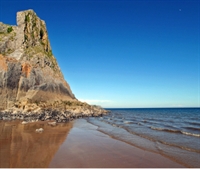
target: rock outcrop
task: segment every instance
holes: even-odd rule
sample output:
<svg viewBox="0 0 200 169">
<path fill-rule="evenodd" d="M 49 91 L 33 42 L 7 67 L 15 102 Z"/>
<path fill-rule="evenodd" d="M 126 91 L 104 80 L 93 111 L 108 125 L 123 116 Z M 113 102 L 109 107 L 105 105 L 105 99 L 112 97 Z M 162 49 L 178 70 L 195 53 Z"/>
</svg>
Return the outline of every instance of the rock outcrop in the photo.
<svg viewBox="0 0 200 169">
<path fill-rule="evenodd" d="M 33 10 L 27 10 L 25 11 L 17 12 L 17 26 L 6 25 L 0 21 L 0 97 L 0 110 L 9 110 L 6 112 L 12 112 L 16 111 L 25 112 L 33 111 L 26 107 L 36 107 L 35 110 L 44 110 L 45 106 L 40 106 L 44 104 L 49 108 L 52 109 L 56 108 L 55 104 L 64 106 L 66 111 L 66 108 L 64 102 L 69 101 L 72 103 L 79 102 L 75 97 L 68 84 L 65 80 L 54 56 L 51 49 L 46 27 L 45 22 L 39 18 Z M 77 113 L 81 113 L 84 108 L 83 107 L 76 109 Z M 87 111 L 93 110 L 92 106 Z M 103 110 L 99 108 L 99 113 Z"/>
</svg>

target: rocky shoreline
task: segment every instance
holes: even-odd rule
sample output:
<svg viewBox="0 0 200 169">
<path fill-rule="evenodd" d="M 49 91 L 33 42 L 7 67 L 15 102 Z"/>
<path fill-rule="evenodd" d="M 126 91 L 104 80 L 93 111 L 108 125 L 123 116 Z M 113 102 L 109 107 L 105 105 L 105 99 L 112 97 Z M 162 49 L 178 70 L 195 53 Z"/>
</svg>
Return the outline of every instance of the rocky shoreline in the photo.
<svg viewBox="0 0 200 169">
<path fill-rule="evenodd" d="M 25 124 L 30 122 L 45 121 L 54 121 L 57 123 L 64 123 L 70 121 L 74 119 L 86 117 L 96 117 L 106 115 L 109 111 L 106 110 L 98 106 L 93 106 L 86 103 L 83 103 L 79 101 L 69 101 L 65 102 L 62 102 L 54 104 L 48 105 L 44 103 L 40 103 L 38 106 L 36 103 L 29 103 L 24 105 L 22 104 L 15 104 L 15 106 L 9 109 L 0 111 L 0 120 L 23 120 L 22 124 Z"/>
</svg>

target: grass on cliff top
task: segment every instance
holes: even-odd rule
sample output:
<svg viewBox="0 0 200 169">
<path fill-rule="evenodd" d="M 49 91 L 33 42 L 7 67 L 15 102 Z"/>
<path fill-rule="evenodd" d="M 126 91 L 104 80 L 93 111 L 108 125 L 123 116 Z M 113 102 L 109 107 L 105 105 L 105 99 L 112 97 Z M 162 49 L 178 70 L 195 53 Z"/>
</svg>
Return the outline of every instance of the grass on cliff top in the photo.
<svg viewBox="0 0 200 169">
<path fill-rule="evenodd" d="M 13 31 L 13 30 L 12 26 L 11 26 L 7 28 L 7 33 L 9 33 Z"/>
</svg>

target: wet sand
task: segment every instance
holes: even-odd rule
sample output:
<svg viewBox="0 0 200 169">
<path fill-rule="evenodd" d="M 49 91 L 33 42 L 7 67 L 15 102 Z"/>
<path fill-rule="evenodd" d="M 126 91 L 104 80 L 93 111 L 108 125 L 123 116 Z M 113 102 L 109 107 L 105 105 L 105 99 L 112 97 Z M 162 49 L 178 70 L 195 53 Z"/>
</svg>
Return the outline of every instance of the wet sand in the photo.
<svg viewBox="0 0 200 169">
<path fill-rule="evenodd" d="M 54 127 L 47 124 L 47 122 L 42 122 L 30 123 L 23 126 L 20 121 L 0 121 L 0 167 L 3 168 L 43 168 L 47 168 L 55 154 L 66 138 L 68 133 L 72 127 L 72 123 L 62 124 L 58 124 L 60 125 Z M 39 128 L 43 128 L 44 130 L 41 134 L 34 131 Z"/>
<path fill-rule="evenodd" d="M 73 167 L 78 168 L 110 168 L 108 167 L 117 168 L 137 168 L 141 167 L 150 168 L 156 168 L 160 167 L 165 168 L 170 168 L 185 167 L 161 155 L 143 150 L 142 150 L 118 140 L 116 140 L 98 131 L 96 126 L 89 123 L 83 119 L 79 119 L 65 124 L 60 124 L 54 127 L 48 125 L 47 122 L 40 122 L 23 125 L 18 121 L 8 122 L 0 121 L 0 167 L 3 168 L 15 167 L 19 168 L 28 167 L 34 168 L 36 167 L 45 168 L 49 167 L 58 168 L 62 167 L 67 168 Z M 44 133 L 36 133 L 35 129 L 40 127 L 44 128 Z"/>
<path fill-rule="evenodd" d="M 184 167 L 184 166 L 162 156 L 162 155 L 146 151 L 140 149 L 118 140 L 112 138 L 98 131 L 97 132 L 97 127 L 91 124 L 86 122 L 83 118 L 75 121 L 73 127 L 67 137 L 67 140 L 62 144 L 52 160 L 49 167 L 65 167 L 69 168 L 71 167 L 82 168 L 80 167 L 89 168 L 141 168 L 173 168 Z"/>
</svg>

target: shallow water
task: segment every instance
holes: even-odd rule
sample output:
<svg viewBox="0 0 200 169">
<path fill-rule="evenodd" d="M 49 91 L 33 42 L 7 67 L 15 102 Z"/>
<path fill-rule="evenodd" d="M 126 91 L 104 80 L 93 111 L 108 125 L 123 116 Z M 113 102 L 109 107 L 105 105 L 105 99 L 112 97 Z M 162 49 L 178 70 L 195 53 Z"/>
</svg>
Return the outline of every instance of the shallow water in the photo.
<svg viewBox="0 0 200 169">
<path fill-rule="evenodd" d="M 159 153 L 184 165 L 188 167 L 200 167 L 200 108 L 162 108 L 157 109 L 112 109 L 110 114 L 106 116 L 98 118 L 89 118 L 87 121 L 99 127 L 99 130 L 113 137 L 124 141 L 135 146 L 155 152 Z"/>
</svg>

